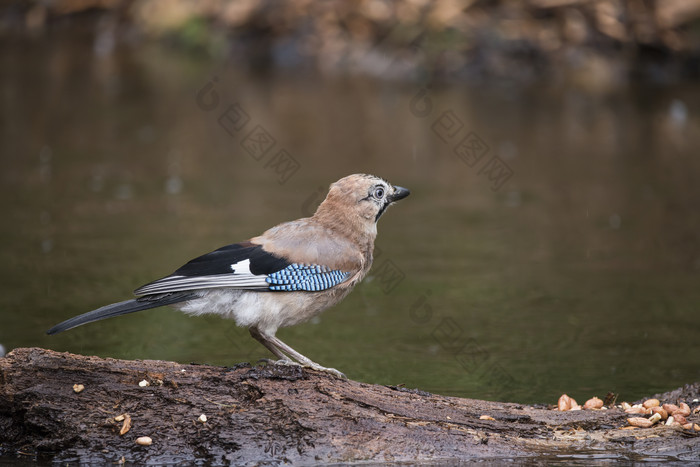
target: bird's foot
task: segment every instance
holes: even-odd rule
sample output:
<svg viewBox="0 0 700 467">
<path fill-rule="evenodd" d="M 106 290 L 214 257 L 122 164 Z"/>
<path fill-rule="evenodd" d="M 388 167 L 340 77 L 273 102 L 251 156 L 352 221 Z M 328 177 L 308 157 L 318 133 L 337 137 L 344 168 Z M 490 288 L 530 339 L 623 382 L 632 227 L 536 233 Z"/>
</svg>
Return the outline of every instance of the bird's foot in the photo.
<svg viewBox="0 0 700 467">
<path fill-rule="evenodd" d="M 330 374 L 338 378 L 347 380 L 348 379 L 345 374 L 336 369 L 332 368 L 327 368 L 312 362 L 313 363 L 305 366 L 312 369 Z"/>
<path fill-rule="evenodd" d="M 278 360 L 266 359 L 262 359 L 258 361 L 263 361 L 269 364 L 283 366 L 294 366 L 313 369 L 314 370 L 323 372 L 328 373 L 341 379 L 347 379 L 346 375 L 339 371 L 333 368 L 327 368 L 317 364 L 313 362 L 309 363 L 301 363 L 291 360 L 282 359 Z"/>
<path fill-rule="evenodd" d="M 267 358 L 262 358 L 257 361 L 258 364 L 263 363 L 267 365 L 275 365 L 279 362 L 283 362 L 285 360 L 278 360 Z M 283 363 L 279 363 L 281 365 Z"/>
<path fill-rule="evenodd" d="M 268 363 L 273 365 L 284 366 L 293 366 L 301 367 L 305 366 L 295 361 L 286 359 L 281 359 L 279 360 L 268 360 Z"/>
</svg>

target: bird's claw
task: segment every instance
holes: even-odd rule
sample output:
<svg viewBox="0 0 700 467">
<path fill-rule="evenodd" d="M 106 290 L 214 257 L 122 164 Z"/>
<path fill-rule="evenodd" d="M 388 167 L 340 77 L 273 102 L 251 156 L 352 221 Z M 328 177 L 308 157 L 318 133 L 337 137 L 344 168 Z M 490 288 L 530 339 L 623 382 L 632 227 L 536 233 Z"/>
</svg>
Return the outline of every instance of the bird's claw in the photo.
<svg viewBox="0 0 700 467">
<path fill-rule="evenodd" d="M 282 359 L 274 361 L 273 359 L 271 362 L 272 364 L 280 366 L 295 366 L 302 367 L 303 365 L 297 362 L 290 360 Z"/>
<path fill-rule="evenodd" d="M 305 368 L 309 368 L 314 370 L 324 372 L 332 375 L 338 378 L 343 379 L 347 379 L 346 375 L 339 371 L 333 368 L 327 368 L 312 362 L 311 364 L 304 364 L 291 360 L 279 359 L 281 360 L 262 359 L 259 361 L 265 361 L 266 363 L 281 366 L 296 366 Z"/>
<path fill-rule="evenodd" d="M 337 370 L 333 368 L 327 368 L 322 371 L 325 371 L 335 376 L 340 379 L 346 380 L 348 379 L 346 375 L 338 370 Z"/>
<path fill-rule="evenodd" d="M 348 379 L 345 374 L 336 369 L 332 368 L 327 368 L 316 364 L 312 365 L 309 365 L 309 368 L 330 374 L 340 379 L 344 379 L 346 380 Z"/>
</svg>

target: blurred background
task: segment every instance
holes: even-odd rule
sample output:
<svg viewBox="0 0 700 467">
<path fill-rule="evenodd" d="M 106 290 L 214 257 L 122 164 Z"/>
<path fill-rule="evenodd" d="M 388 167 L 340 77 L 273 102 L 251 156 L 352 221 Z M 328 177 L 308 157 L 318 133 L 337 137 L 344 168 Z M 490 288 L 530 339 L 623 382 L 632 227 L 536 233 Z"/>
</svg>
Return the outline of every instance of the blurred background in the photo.
<svg viewBox="0 0 700 467">
<path fill-rule="evenodd" d="M 342 303 L 311 322 L 278 332 L 281 339 L 322 365 L 338 368 L 354 380 L 411 387 L 442 394 L 527 403 L 553 403 L 564 392 L 581 401 L 613 391 L 627 401 L 700 380 L 700 81 L 700 0 L 435 0 L 278 1 L 92 0 L 1 1 L 0 6 L 0 281 L 0 344 L 6 349 L 31 346 L 116 358 L 160 359 L 227 365 L 271 356 L 242 329 L 214 316 L 190 318 L 169 309 L 159 309 L 95 323 L 49 338 L 44 331 L 64 319 L 131 296 L 132 289 L 170 273 L 192 257 L 256 235 L 280 222 L 312 214 L 330 183 L 352 172 L 374 173 L 413 192 L 380 220 L 376 262 L 368 278 Z"/>
</svg>

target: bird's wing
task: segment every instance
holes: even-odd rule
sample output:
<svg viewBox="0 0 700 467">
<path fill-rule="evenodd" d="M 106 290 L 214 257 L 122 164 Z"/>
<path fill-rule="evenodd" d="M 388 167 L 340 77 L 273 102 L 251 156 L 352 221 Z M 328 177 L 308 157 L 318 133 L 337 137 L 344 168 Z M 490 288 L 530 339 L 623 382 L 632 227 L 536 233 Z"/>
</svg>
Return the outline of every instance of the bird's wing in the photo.
<svg viewBox="0 0 700 467">
<path fill-rule="evenodd" d="M 321 291 L 332 287 L 344 281 L 349 277 L 349 273 L 320 264 L 313 264 L 294 262 L 288 258 L 268 252 L 260 245 L 250 241 L 226 246 L 192 260 L 180 268 L 171 275 L 145 285 L 134 291 L 135 295 L 146 295 L 214 288 L 232 288 L 244 290 L 269 291 Z"/>
</svg>

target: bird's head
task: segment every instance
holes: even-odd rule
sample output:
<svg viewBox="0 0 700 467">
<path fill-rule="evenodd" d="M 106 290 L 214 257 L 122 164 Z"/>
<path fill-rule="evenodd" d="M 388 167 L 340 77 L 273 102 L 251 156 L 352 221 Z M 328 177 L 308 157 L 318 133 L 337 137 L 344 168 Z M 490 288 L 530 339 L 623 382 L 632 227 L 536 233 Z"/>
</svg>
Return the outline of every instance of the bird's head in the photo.
<svg viewBox="0 0 700 467">
<path fill-rule="evenodd" d="M 331 221 L 336 218 L 339 223 L 341 218 L 345 221 L 349 221 L 365 230 L 376 230 L 376 223 L 388 206 L 401 199 L 406 197 L 411 193 L 408 189 L 391 184 L 382 178 L 366 174 L 354 174 L 345 177 L 332 184 L 326 197 L 317 210 L 315 217 L 321 217 Z"/>
</svg>

